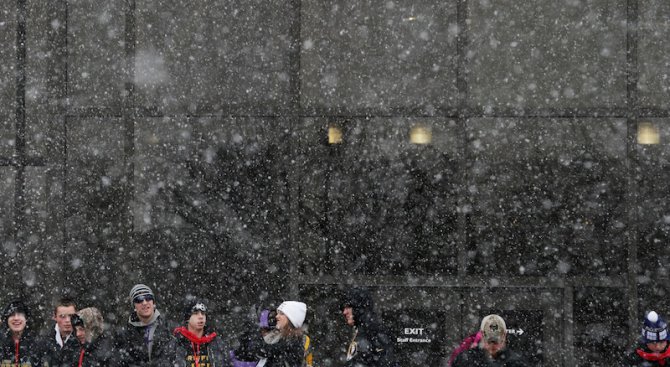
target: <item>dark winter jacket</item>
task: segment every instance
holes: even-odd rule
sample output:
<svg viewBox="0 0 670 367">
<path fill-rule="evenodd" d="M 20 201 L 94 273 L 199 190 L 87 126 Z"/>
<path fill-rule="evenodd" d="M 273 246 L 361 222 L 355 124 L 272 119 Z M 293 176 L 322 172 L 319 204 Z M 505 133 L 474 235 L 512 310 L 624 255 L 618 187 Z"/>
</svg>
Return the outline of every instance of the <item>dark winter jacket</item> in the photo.
<svg viewBox="0 0 670 367">
<path fill-rule="evenodd" d="M 108 366 L 112 353 L 112 340 L 108 335 L 102 334 L 90 343 L 81 344 L 77 340 L 77 344 L 74 350 L 70 351 L 68 350 L 65 354 L 60 367 L 98 367 Z M 59 367 L 58 365 L 50 365 L 50 367 Z"/>
<path fill-rule="evenodd" d="M 653 352 L 648 349 L 645 343 L 639 342 L 626 356 L 624 366 L 639 367 L 670 366 L 670 342 L 665 350 L 659 353 Z"/>
<path fill-rule="evenodd" d="M 7 330 L 0 339 L 0 366 L 15 366 L 18 360 L 18 365 L 22 367 L 40 367 L 44 366 L 46 362 L 45 353 L 45 346 L 44 341 L 26 332 L 23 333 L 17 345 L 14 341 L 9 330 Z"/>
<path fill-rule="evenodd" d="M 170 332 L 163 322 L 158 311 L 155 311 L 154 316 L 150 323 L 145 325 L 140 322 L 135 313 L 133 313 L 127 325 L 119 330 L 114 337 L 113 350 L 109 366 L 114 367 L 159 367 L 172 366 L 173 362 L 174 352 L 170 350 L 172 343 L 172 336 Z"/>
<path fill-rule="evenodd" d="M 346 366 L 367 367 L 396 367 L 397 363 L 395 359 L 394 350 L 394 343 L 388 331 L 382 324 L 374 311 L 373 301 L 368 292 L 362 289 L 353 289 L 347 295 L 341 307 L 351 307 L 353 312 L 354 322 L 354 327 L 352 339 L 348 349 Z"/>
<path fill-rule="evenodd" d="M 499 352 L 495 359 L 491 359 L 486 351 L 480 348 L 475 348 L 465 351 L 457 356 L 452 365 L 454 367 L 528 367 L 528 365 L 520 355 L 506 348 Z"/>
<path fill-rule="evenodd" d="M 50 334 L 48 338 L 43 341 L 45 345 L 46 353 L 46 358 L 50 367 L 68 367 L 73 366 L 69 363 L 74 359 L 78 352 L 79 348 L 79 342 L 73 332 L 70 336 L 63 341 L 63 346 L 56 342 L 56 338 L 61 336 L 60 335 L 55 328 Z"/>
<path fill-rule="evenodd" d="M 231 363 L 228 357 L 228 349 L 225 345 L 224 341 L 214 332 L 210 332 L 206 329 L 203 337 L 199 337 L 191 333 L 184 327 L 180 327 L 174 330 L 174 335 L 177 337 L 173 340 L 174 345 L 172 349 L 175 351 L 175 367 L 230 367 Z"/>
<path fill-rule="evenodd" d="M 482 336 L 481 335 L 481 331 L 478 331 L 477 333 L 470 335 L 463 340 L 459 346 L 452 353 L 449 360 L 448 365 L 452 366 L 454 361 L 458 355 L 470 349 L 477 348 Z"/>
<path fill-rule="evenodd" d="M 303 341 L 301 336 L 285 337 L 280 337 L 278 330 L 271 331 L 269 335 L 264 338 L 257 329 L 243 335 L 240 339 L 240 346 L 234 352 L 235 358 L 240 361 L 259 361 L 263 359 L 267 360 L 265 367 L 302 367 L 304 359 L 304 350 Z"/>
</svg>

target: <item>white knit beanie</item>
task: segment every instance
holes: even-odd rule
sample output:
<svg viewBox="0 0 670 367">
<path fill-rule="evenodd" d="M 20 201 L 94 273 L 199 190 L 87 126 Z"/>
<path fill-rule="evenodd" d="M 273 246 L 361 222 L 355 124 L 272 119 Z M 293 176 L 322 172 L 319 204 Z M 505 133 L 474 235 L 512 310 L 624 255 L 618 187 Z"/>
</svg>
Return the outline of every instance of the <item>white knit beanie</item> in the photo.
<svg viewBox="0 0 670 367">
<path fill-rule="evenodd" d="M 305 320 L 307 307 L 305 303 L 294 301 L 286 301 L 279 305 L 280 306 L 276 309 L 286 315 L 294 327 L 298 328 L 302 327 L 304 320 Z"/>
</svg>

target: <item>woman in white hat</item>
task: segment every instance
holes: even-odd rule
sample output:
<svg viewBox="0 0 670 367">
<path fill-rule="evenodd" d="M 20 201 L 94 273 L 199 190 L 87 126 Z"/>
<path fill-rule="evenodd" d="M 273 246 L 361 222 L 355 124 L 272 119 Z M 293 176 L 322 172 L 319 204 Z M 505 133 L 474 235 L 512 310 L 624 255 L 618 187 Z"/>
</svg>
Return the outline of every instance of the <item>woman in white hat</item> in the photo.
<svg viewBox="0 0 670 367">
<path fill-rule="evenodd" d="M 234 353 L 237 359 L 248 361 L 255 360 L 259 361 L 256 367 L 302 367 L 304 360 L 303 331 L 302 327 L 306 316 L 306 303 L 294 301 L 285 301 L 277 308 L 275 317 L 276 325 L 268 331 L 268 320 L 263 321 L 261 316 L 260 330 L 249 337 Z"/>
</svg>

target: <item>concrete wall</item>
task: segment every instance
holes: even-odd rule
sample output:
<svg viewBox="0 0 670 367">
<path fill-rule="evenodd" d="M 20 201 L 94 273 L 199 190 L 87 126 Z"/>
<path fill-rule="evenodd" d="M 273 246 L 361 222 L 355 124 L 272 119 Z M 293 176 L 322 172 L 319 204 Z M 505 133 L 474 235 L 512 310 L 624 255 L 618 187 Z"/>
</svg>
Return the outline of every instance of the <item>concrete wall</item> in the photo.
<svg viewBox="0 0 670 367">
<path fill-rule="evenodd" d="M 533 361 L 550 365 L 587 364 L 609 345 L 623 346 L 632 340 L 643 311 L 653 309 L 665 314 L 669 223 L 666 204 L 670 99 L 667 56 L 670 52 L 670 5 L 664 1 L 570 1 L 522 3 L 515 1 L 178 1 L 20 1 L 0 3 L 0 112 L 1 258 L 6 269 L 0 280 L 3 302 L 20 295 L 43 307 L 37 319 L 49 320 L 49 304 L 65 292 L 104 309 L 112 325 L 127 317 L 126 293 L 138 281 L 155 286 L 165 313 L 177 312 L 185 296 L 205 296 L 223 320 L 235 330 L 251 304 L 271 304 L 292 296 L 311 300 L 313 332 L 322 346 L 322 359 L 335 363 L 340 340 L 326 335 L 341 332 L 334 297 L 352 284 L 372 286 L 384 315 L 409 307 L 449 315 L 437 348 L 445 353 L 474 327 L 483 310 L 505 311 L 512 320 L 525 312 L 559 331 L 536 331 L 544 346 L 555 345 L 568 352 L 562 355 L 550 350 Z M 660 134 L 660 145 L 637 144 L 638 123 L 652 122 Z M 431 145 L 415 145 L 408 140 L 412 126 L 431 130 Z M 343 131 L 342 144 L 327 144 L 327 130 L 331 125 Z M 490 300 L 502 291 L 504 302 Z"/>
</svg>

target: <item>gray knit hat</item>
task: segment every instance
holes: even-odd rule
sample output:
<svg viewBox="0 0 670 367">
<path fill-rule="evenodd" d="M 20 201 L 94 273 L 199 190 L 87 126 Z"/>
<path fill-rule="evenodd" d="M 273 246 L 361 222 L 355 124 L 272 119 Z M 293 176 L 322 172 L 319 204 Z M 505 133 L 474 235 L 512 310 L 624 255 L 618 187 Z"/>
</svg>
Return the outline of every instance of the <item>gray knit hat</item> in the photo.
<svg viewBox="0 0 670 367">
<path fill-rule="evenodd" d="M 152 290 L 147 286 L 143 284 L 136 284 L 131 290 L 129 294 L 129 295 L 131 306 L 134 305 L 134 299 L 139 296 L 144 296 L 149 295 L 153 298 L 155 299 L 155 296 Z"/>
</svg>

